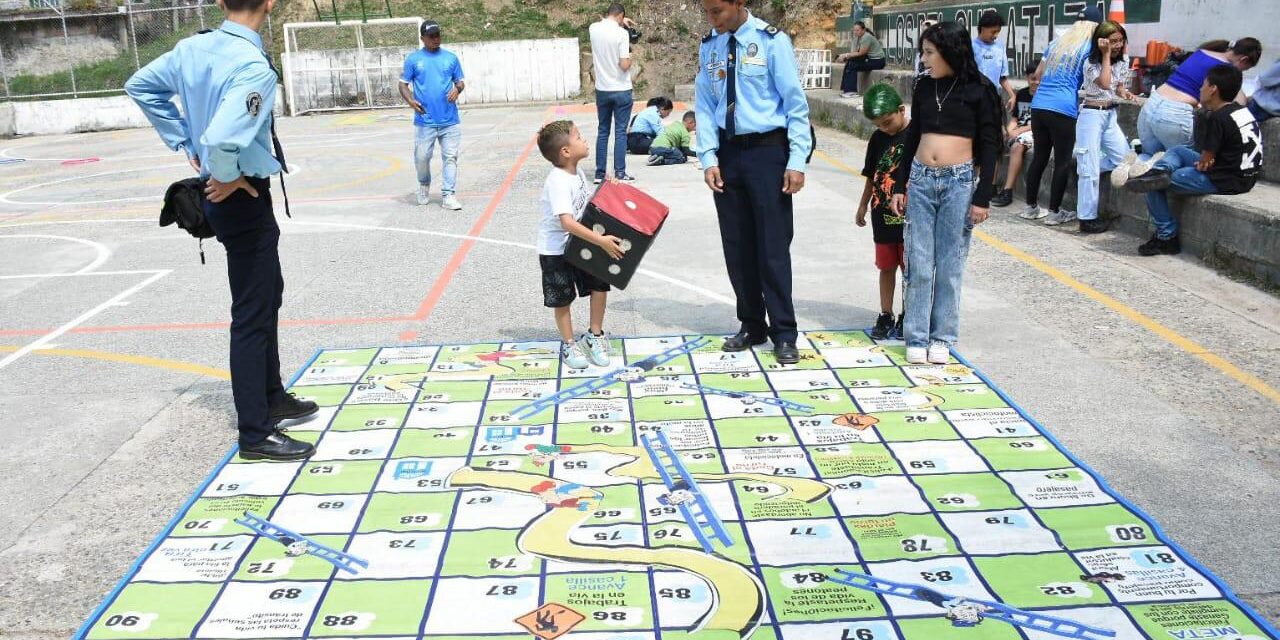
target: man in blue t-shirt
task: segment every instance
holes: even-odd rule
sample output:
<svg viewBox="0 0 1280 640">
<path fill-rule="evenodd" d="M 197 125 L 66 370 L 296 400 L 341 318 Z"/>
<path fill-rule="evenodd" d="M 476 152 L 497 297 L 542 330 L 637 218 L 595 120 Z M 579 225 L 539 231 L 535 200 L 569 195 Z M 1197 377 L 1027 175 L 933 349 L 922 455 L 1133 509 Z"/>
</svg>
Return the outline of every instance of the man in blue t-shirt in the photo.
<svg viewBox="0 0 1280 640">
<path fill-rule="evenodd" d="M 443 164 L 442 208 L 459 211 L 462 207 L 455 195 L 458 157 L 461 134 L 460 120 L 456 101 L 466 86 L 458 57 L 451 52 L 441 48 L 441 29 L 437 22 L 428 20 L 421 23 L 420 30 L 423 47 L 406 57 L 400 87 L 400 94 L 416 113 L 414 120 L 416 131 L 414 158 L 418 176 L 417 201 L 419 205 L 428 205 L 431 178 L 430 163 L 436 142 L 440 141 Z"/>
</svg>

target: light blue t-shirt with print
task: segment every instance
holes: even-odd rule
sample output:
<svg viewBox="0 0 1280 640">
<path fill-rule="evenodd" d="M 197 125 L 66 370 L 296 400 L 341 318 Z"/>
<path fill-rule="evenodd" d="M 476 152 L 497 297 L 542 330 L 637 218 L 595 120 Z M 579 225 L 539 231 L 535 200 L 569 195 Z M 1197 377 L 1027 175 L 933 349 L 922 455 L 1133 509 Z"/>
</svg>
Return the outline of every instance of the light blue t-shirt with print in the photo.
<svg viewBox="0 0 1280 640">
<path fill-rule="evenodd" d="M 442 48 L 430 53 L 423 47 L 406 57 L 401 81 L 411 86 L 414 97 L 423 106 L 425 113 L 415 114 L 414 122 L 416 126 L 433 127 L 442 127 L 459 124 L 460 120 L 456 103 L 448 101 L 447 95 L 453 86 L 464 79 L 460 63 L 456 55 Z"/>
<path fill-rule="evenodd" d="M 1007 54 L 1004 44 L 998 40 L 990 45 L 975 37 L 972 44 L 977 65 L 981 73 L 989 79 L 996 87 L 1000 86 L 1001 78 L 1009 77 L 1009 67 Z"/>
<path fill-rule="evenodd" d="M 1087 42 L 1061 65 L 1047 65 L 1043 77 L 1032 101 L 1032 109 L 1040 109 L 1052 111 L 1074 118 L 1078 118 L 1079 106 L 1078 94 L 1083 80 L 1083 65 L 1090 49 L 1090 43 Z M 1047 47 L 1043 56 L 1048 60 L 1061 40 L 1056 40 Z"/>
</svg>

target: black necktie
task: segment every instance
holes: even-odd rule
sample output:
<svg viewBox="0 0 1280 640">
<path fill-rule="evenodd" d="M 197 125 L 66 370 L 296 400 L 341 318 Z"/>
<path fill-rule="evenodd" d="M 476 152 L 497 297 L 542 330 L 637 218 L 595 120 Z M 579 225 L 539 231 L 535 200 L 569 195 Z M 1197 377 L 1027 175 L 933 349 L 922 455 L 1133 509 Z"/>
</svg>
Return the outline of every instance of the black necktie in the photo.
<svg viewBox="0 0 1280 640">
<path fill-rule="evenodd" d="M 291 218 L 291 212 L 288 199 L 287 192 L 283 175 L 289 172 L 283 149 L 276 132 L 274 113 L 269 116 L 271 118 L 270 127 L 270 133 L 275 157 L 281 166 L 280 185 L 286 211 L 286 216 Z M 280 75 L 273 62 L 270 55 L 264 51 L 264 55 L 270 68 L 280 80 Z"/>
<path fill-rule="evenodd" d="M 728 43 L 727 61 L 726 114 L 725 130 L 727 136 L 731 138 L 736 136 L 736 87 L 737 43 L 735 35 L 731 34 Z"/>
</svg>

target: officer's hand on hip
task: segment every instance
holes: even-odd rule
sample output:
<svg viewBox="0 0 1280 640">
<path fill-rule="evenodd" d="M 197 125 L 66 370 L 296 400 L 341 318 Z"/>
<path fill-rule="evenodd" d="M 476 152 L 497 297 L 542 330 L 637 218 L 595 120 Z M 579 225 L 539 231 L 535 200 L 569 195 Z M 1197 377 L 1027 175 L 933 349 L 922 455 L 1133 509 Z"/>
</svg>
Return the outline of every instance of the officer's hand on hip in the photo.
<svg viewBox="0 0 1280 640">
<path fill-rule="evenodd" d="M 234 181 L 226 183 L 217 180 L 211 176 L 207 181 L 207 185 L 205 191 L 206 197 L 210 202 L 219 203 L 223 201 L 233 194 L 236 190 L 243 189 L 253 198 L 259 197 L 259 194 L 253 186 L 242 175 Z"/>
<path fill-rule="evenodd" d="M 787 170 L 784 174 L 783 192 L 788 195 L 792 195 L 801 191 L 805 184 L 805 174 L 801 172 L 792 170 Z"/>
<path fill-rule="evenodd" d="M 719 166 L 706 169 L 704 173 L 704 179 L 708 187 L 715 193 L 723 193 L 724 182 L 722 180 Z"/>
</svg>

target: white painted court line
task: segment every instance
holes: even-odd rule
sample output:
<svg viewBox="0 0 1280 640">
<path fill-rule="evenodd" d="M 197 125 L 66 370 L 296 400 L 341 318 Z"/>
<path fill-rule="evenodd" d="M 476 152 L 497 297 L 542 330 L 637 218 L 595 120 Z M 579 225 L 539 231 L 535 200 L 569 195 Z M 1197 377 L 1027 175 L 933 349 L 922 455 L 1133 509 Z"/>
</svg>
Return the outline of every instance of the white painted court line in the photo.
<svg viewBox="0 0 1280 640">
<path fill-rule="evenodd" d="M 151 276 L 114 296 L 63 325 L 28 344 L 0 360 L 0 370 L 32 352 L 48 345 L 54 340 L 89 320 L 95 316 L 110 308 L 127 304 L 126 299 L 165 276 L 173 272 L 171 270 L 153 271 Z"/>
<path fill-rule="evenodd" d="M 44 278 L 71 277 L 104 276 L 135 275 L 143 275 L 157 273 L 157 270 L 124 270 L 122 271 L 104 271 L 57 273 L 41 273 L 8 275 L 0 276 L 0 280 L 10 280 Z"/>
<path fill-rule="evenodd" d="M 82 176 L 74 176 L 51 181 L 32 184 L 0 194 L 0 203 L 24 206 L 34 206 L 93 205 L 143 201 L 154 201 L 162 199 L 162 193 L 145 196 L 91 200 L 75 199 L 71 200 L 45 201 L 12 200 L 10 196 L 36 189 L 41 189 L 68 182 L 86 180 L 101 177 L 176 168 L 191 168 L 185 163 L 179 163 L 108 171 Z M 296 164 L 289 166 L 289 178 L 295 177 L 303 172 L 305 166 Z"/>
<path fill-rule="evenodd" d="M 44 276 L 77 275 L 93 272 L 110 258 L 112 252 L 106 246 L 98 242 L 80 238 L 66 236 L 35 234 L 15 234 L 13 235 L 0 235 L 0 239 L 18 238 L 23 239 L 51 239 L 77 243 L 93 248 L 96 253 L 95 259 L 87 265 L 72 273 L 57 273 L 31 274 L 37 277 Z M 0 276 L 0 279 L 10 279 L 16 276 Z"/>
</svg>

